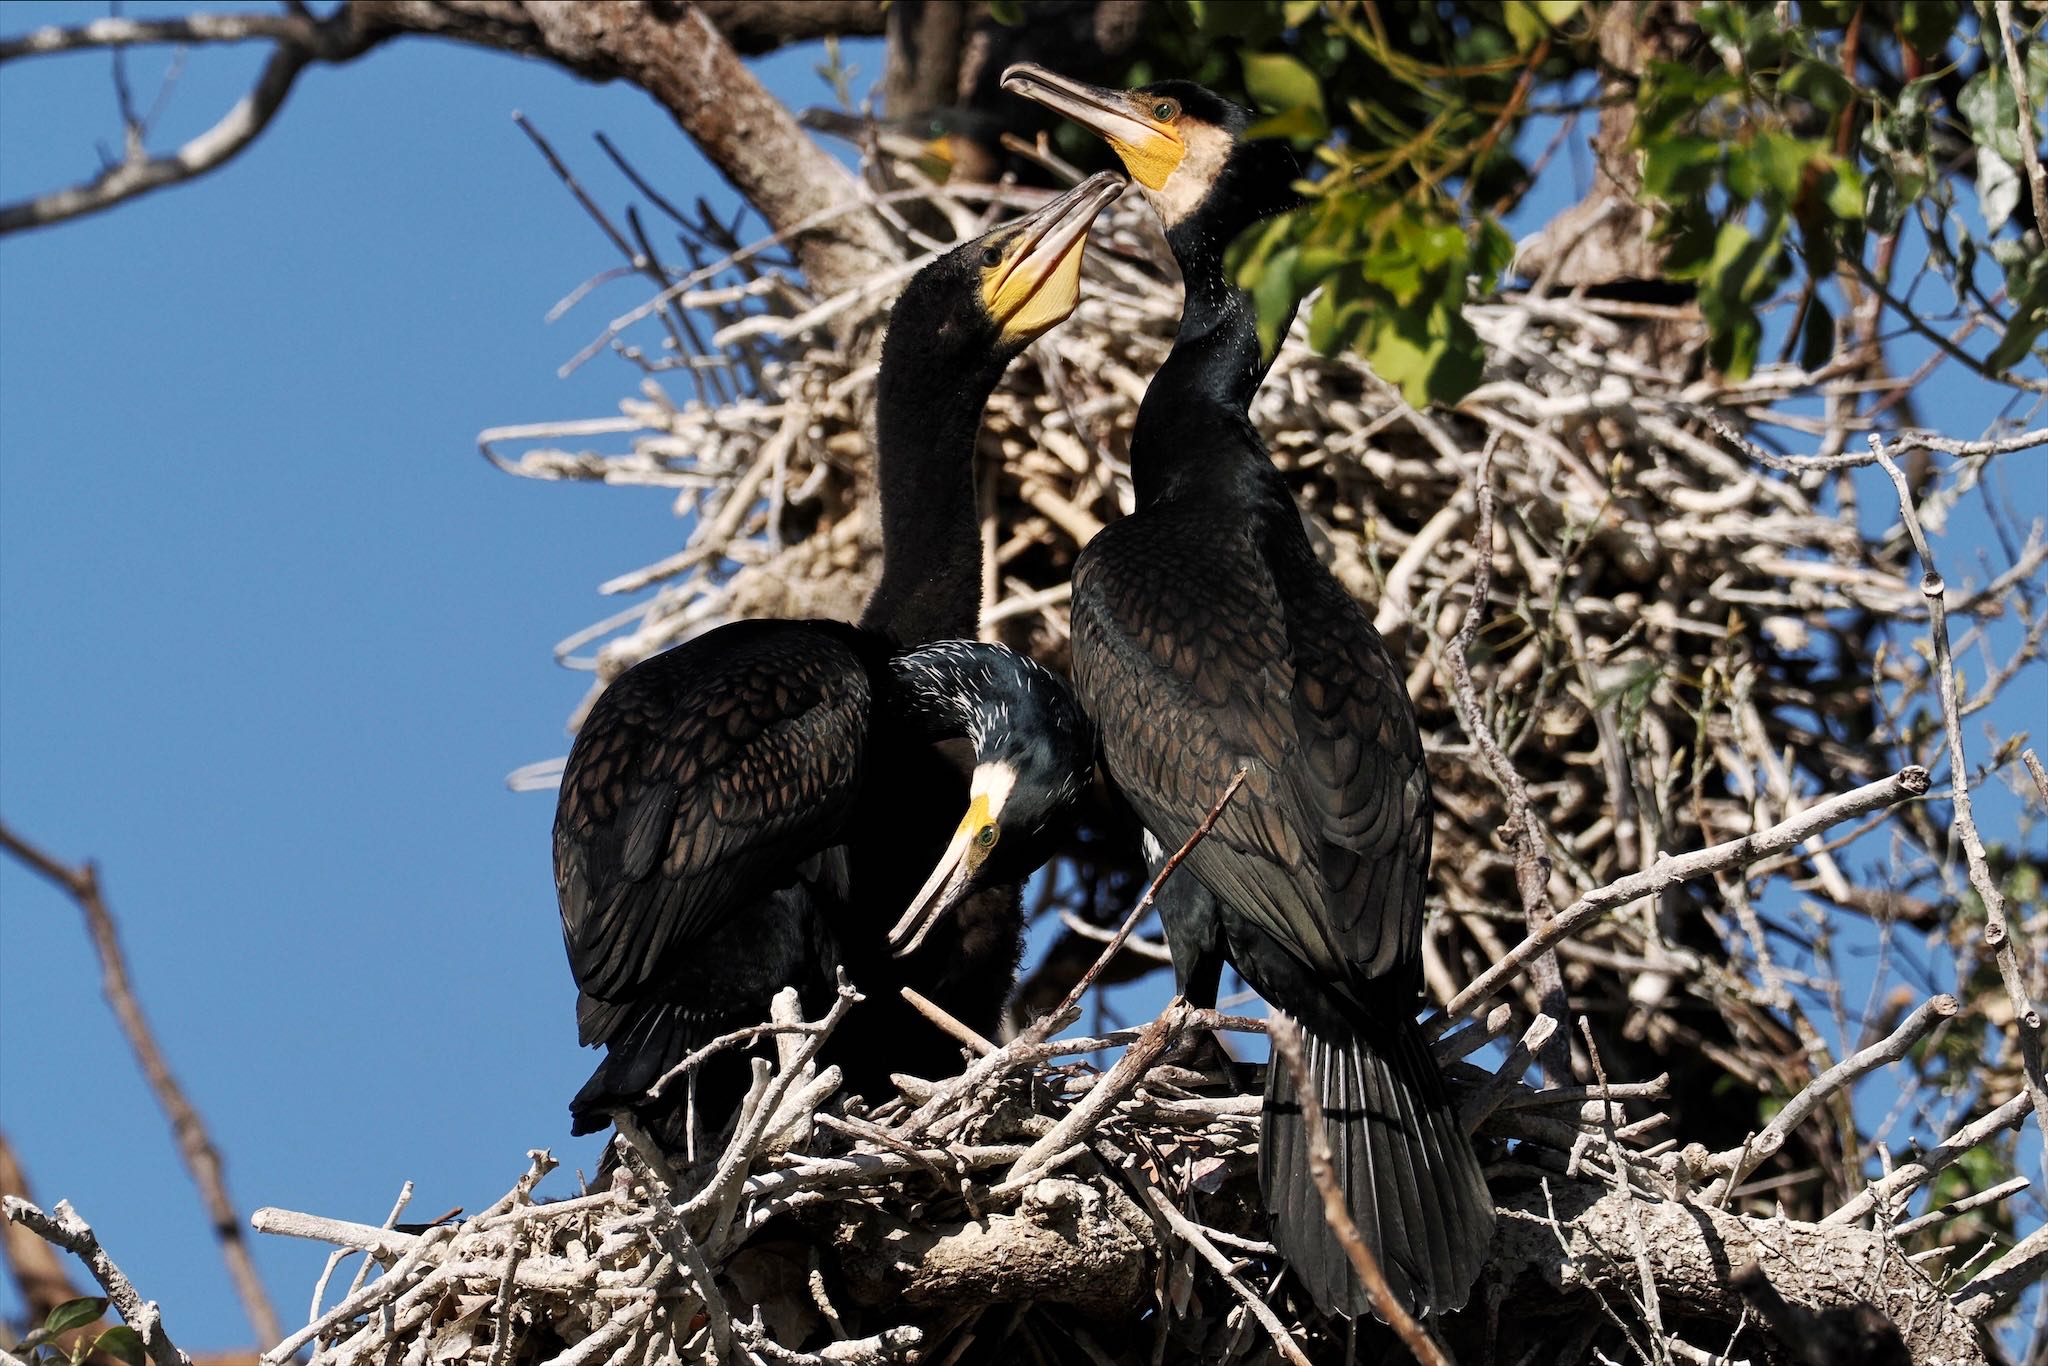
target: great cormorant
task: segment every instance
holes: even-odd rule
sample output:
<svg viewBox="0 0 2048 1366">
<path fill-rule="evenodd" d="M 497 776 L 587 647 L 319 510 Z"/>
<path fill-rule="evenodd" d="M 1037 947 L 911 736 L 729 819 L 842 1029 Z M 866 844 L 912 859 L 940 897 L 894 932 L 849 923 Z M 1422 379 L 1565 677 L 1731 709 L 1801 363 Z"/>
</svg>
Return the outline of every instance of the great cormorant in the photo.
<svg viewBox="0 0 2048 1366">
<path fill-rule="evenodd" d="M 573 1133 L 591 1133 L 631 1109 L 668 1148 L 688 1151 L 698 1131 L 721 1127 L 746 1089 L 746 1054 L 731 1049 L 652 1102 L 649 1087 L 688 1053 L 724 1033 L 765 1021 L 773 994 L 795 985 L 809 1019 L 822 1012 L 841 969 L 868 998 L 847 1017 L 828 1054 L 857 1090 L 957 1057 L 957 1047 L 902 1003 L 905 984 L 992 1026 L 1019 953 L 1015 884 L 1038 865 L 1093 769 L 1093 734 L 1064 683 L 1005 647 L 942 637 L 973 634 L 980 571 L 971 464 L 980 411 L 1010 359 L 1074 309 L 1088 226 L 1123 184 L 1108 174 L 933 261 L 908 282 L 891 315 L 876 398 L 885 571 L 861 623 L 755 620 L 730 624 L 635 665 L 599 696 L 564 769 L 553 839 L 565 945 L 579 990 L 579 1040 L 608 1054 L 571 1103 Z M 914 899 L 922 948 L 894 959 L 886 936 Z M 974 756 L 971 780 L 943 762 L 934 742 L 965 739 Z M 988 916 L 972 914 L 987 889 L 1008 886 Z"/>
<path fill-rule="evenodd" d="M 1200 886 L 1176 889 L 1161 910 L 1182 991 L 1210 1003 L 1225 958 L 1272 1004 L 1297 1019 L 1350 1211 L 1400 1300 L 1415 1314 L 1463 1306 L 1490 1241 L 1493 1208 L 1479 1167 L 1415 1022 L 1433 802 L 1417 723 L 1398 668 L 1365 613 L 1317 559 L 1291 496 L 1248 418 L 1248 405 L 1266 371 L 1250 297 L 1226 277 L 1224 249 L 1255 221 L 1298 204 L 1294 156 L 1284 143 L 1243 139 L 1250 113 L 1195 84 L 1175 80 L 1124 92 L 1091 87 L 1026 64 L 1005 72 L 1005 87 L 1058 110 L 1109 140 L 1158 213 L 1185 279 L 1186 303 L 1173 349 L 1142 399 L 1130 453 L 1138 507 L 1087 545 L 1073 571 L 1073 654 L 1076 689 L 1101 730 L 1106 768 L 1157 846 L 1177 848 L 1240 767 L 1249 771 L 1242 791 L 1187 861 Z M 1260 1175 L 1275 1242 L 1319 1306 L 1354 1318 L 1371 1306 L 1325 1219 L 1308 1167 L 1306 1131 L 1290 1073 L 1275 1059 L 1268 1069 Z"/>
</svg>

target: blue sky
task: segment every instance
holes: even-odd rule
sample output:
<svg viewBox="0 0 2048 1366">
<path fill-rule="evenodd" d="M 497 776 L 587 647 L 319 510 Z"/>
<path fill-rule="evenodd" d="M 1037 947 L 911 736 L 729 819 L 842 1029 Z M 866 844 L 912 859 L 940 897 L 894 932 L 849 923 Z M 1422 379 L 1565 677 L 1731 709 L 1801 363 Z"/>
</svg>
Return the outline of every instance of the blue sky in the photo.
<svg viewBox="0 0 2048 1366">
<path fill-rule="evenodd" d="M 565 749 L 563 722 L 588 680 L 548 663 L 550 645 L 608 609 L 595 584 L 679 547 L 682 530 L 663 491 L 531 483 L 499 474 L 475 453 L 474 434 L 490 424 L 610 415 L 633 381 L 615 360 L 558 380 L 555 368 L 640 289 L 619 284 L 552 328 L 545 310 L 613 254 L 509 118 L 522 109 L 615 210 L 628 193 L 589 138 L 603 129 L 660 185 L 730 198 L 664 113 L 636 89 L 580 83 L 545 64 L 416 39 L 304 76 L 274 126 L 240 159 L 215 175 L 102 215 L 0 242 L 0 815 L 60 858 L 97 857 L 151 1017 L 182 1080 L 215 1129 L 236 1200 L 378 1220 L 410 1177 L 423 1217 L 502 1194 L 533 1145 L 587 1163 L 597 1140 L 567 1140 L 565 1102 L 595 1058 L 575 1048 L 548 858 L 552 798 L 506 791 L 507 771 Z M 10 861 L 0 861 L 0 1084 L 5 1126 L 42 1200 L 72 1199 L 188 1347 L 226 1348 L 249 1340 L 169 1135 L 98 994 L 96 967 L 72 905 Z M 0 84 L 0 199 L 11 201 L 92 174 L 95 137 L 119 144 L 106 56 L 10 63 Z M 238 97 L 262 57 L 254 48 L 194 51 L 155 145 L 203 128 Z M 287 1322 L 302 1309 L 322 1252 L 262 1237 L 255 1249 Z M 813 51 L 761 64 L 776 92 L 800 104 L 826 100 Z M 40 4 L 0 9 L 6 32 L 94 17 L 105 7 Z M 134 62 L 139 99 L 151 99 L 162 55 Z"/>
<path fill-rule="evenodd" d="M 148 1010 L 175 1067 L 224 1148 L 236 1200 L 376 1221 L 409 1177 L 421 1217 L 502 1194 L 534 1145 L 588 1165 L 598 1140 L 567 1140 L 564 1103 L 594 1058 L 575 1049 L 548 862 L 549 797 L 507 793 L 506 772 L 564 749 L 562 722 L 587 680 L 549 665 L 551 644 L 608 609 L 594 585 L 678 547 L 681 530 L 662 491 L 518 482 L 476 456 L 474 434 L 494 424 L 608 415 L 638 377 L 607 360 L 558 380 L 555 368 L 642 287 L 621 283 L 552 328 L 541 315 L 612 253 L 509 119 L 519 108 L 556 142 L 610 208 L 628 198 L 588 136 L 607 132 L 659 186 L 731 199 L 665 115 L 635 89 L 585 85 L 544 64 L 411 39 L 343 68 L 309 70 L 272 129 L 228 169 L 121 209 L 0 244 L 0 815 L 61 859 L 99 858 Z M 246 1346 L 249 1337 L 168 1134 L 98 994 L 95 964 L 72 905 L 10 862 L 0 860 L 0 1118 L 42 1200 L 72 1199 L 189 1349 Z M 95 139 L 117 140 L 106 57 L 10 63 L 0 84 L 0 201 L 89 176 Z M 209 123 L 247 88 L 260 48 L 194 52 L 156 140 L 161 146 Z M 301 1313 L 321 1249 L 257 1238 L 256 1253 L 286 1321 Z M 760 64 L 772 88 L 796 105 L 828 98 L 805 51 Z M 0 8 L 6 32 L 93 17 L 102 7 L 43 4 Z M 2048 507 L 2037 458 L 2015 470 L 2019 506 Z M 1990 415 L 1963 400 L 1949 433 L 1974 436 Z M 162 54 L 135 60 L 135 84 L 147 103 Z"/>
</svg>

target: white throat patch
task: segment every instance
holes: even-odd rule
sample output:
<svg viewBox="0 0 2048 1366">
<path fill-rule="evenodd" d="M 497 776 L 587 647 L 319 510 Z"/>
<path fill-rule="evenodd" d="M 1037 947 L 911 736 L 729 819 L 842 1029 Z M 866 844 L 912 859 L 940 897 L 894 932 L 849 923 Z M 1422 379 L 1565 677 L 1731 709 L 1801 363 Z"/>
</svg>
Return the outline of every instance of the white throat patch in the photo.
<svg viewBox="0 0 2048 1366">
<path fill-rule="evenodd" d="M 1184 155 L 1158 191 L 1140 186 L 1153 203 L 1165 226 L 1170 229 L 1188 216 L 1213 189 L 1232 150 L 1233 140 L 1226 130 L 1217 126 L 1188 122 L 1182 129 Z"/>
</svg>

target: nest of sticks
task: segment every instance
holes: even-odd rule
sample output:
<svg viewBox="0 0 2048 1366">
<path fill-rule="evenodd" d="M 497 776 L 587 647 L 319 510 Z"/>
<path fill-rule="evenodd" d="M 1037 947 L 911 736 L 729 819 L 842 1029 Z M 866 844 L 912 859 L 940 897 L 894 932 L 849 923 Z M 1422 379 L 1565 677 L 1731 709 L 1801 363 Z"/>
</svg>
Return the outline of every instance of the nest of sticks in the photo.
<svg viewBox="0 0 2048 1366">
<path fill-rule="evenodd" d="M 411 1230 L 363 1225 L 268 1208 L 254 1216 L 258 1229 L 335 1243 L 306 1324 L 263 1358 L 279 1366 L 310 1346 L 312 1366 L 546 1363 L 550 1366 L 657 1366 L 668 1362 L 1321 1361 L 1344 1349 L 1346 1332 L 1294 1299 L 1258 1230 L 1255 1157 L 1259 1099 L 1222 1089 L 1183 1061 L 1211 1031 L 1262 1032 L 1265 1023 L 1174 1005 L 1144 1027 L 1099 1037 L 1053 1038 L 1079 1011 L 1071 1004 L 1000 1047 L 975 1039 L 963 1073 L 936 1084 L 901 1078 L 902 1094 L 873 1108 L 832 1095 L 839 1078 L 813 1061 L 853 993 L 843 986 L 840 1005 L 818 1023 L 798 1020 L 792 991 L 776 1004 L 777 1066 L 763 1061 L 728 1145 L 684 1177 L 627 1121 L 612 1179 L 567 1198 L 537 1202 L 534 1190 L 555 1164 L 541 1151 L 505 1198 L 465 1222 Z M 1521 1081 L 1548 1023 L 1540 1021 L 1494 1070 L 1460 1061 L 1501 1036 L 1511 1012 L 1503 1005 L 1436 1042 L 1467 1124 L 1486 1157 L 1502 1220 L 1494 1261 L 1450 1337 L 1466 1361 L 1515 1360 L 1553 1331 L 1572 1292 L 1662 1304 L 1663 1330 L 1677 1336 L 1692 1319 L 1718 1324 L 1724 1342 L 1743 1305 L 1727 1268 L 1768 1259 L 1829 1268 L 1813 1283 L 1772 1275 L 1786 1311 L 1820 1318 L 1874 1301 L 1894 1323 L 1915 1325 L 1915 1343 L 1969 1342 L 1963 1311 L 1923 1278 L 1888 1273 L 1897 1245 L 1850 1221 L 1823 1228 L 1737 1217 L 1708 1199 L 1680 1204 L 1697 1172 L 1645 1149 L 1658 1117 L 1630 1120 L 1624 1111 L 1658 1104 L 1666 1081 L 1532 1089 Z M 1736 1360 L 1780 1360 L 1767 1331 L 1735 1329 Z M 330 1279 L 351 1250 L 365 1254 L 362 1272 L 328 1304 Z M 1387 1351 L 1387 1329 L 1365 1324 L 1356 1351 Z M 1644 1286 L 1635 1284 L 1647 1239 L 1658 1249 Z"/>
<path fill-rule="evenodd" d="M 1441 1058 L 1493 1176 L 1503 1224 L 1495 1263 L 1449 1335 L 1469 1360 L 1517 1360 L 1578 1291 L 1608 1306 L 1570 1353 L 1615 1324 L 1672 1354 L 1793 1361 L 1815 1315 L 1878 1304 L 1910 1349 L 1947 1340 L 1978 1361 L 1974 1324 L 2039 1274 L 2038 1258 L 1926 1260 L 2023 1183 L 1908 1221 L 1906 1202 L 2036 1109 L 2041 1081 L 2012 1030 L 1995 1038 L 1968 1090 L 1924 1062 L 1899 1100 L 1947 1140 L 1871 1182 L 1845 1088 L 1983 1015 L 1971 991 L 1928 997 L 1886 978 L 1831 1054 L 1814 1027 L 1848 1020 L 1827 932 L 1850 916 L 1877 928 L 1937 925 L 1958 893 L 1943 821 L 1919 803 L 1948 738 L 1925 714 L 1979 709 L 2037 653 L 2048 618 L 2028 592 L 2048 551 L 2037 530 L 2000 570 L 1930 601 L 1912 547 L 2013 443 L 1907 439 L 1885 454 L 1903 517 L 1871 516 L 1854 394 L 1912 390 L 1860 358 L 1806 371 L 1783 362 L 1731 383 L 1707 371 L 1697 310 L 1553 295 L 1542 279 L 1468 309 L 1490 355 L 1484 383 L 1453 411 L 1418 411 L 1352 356 L 1316 356 L 1296 325 L 1252 412 L 1331 565 L 1406 659 L 1440 801 L 1426 970 Z M 1138 892 L 1124 852 L 1078 843 L 1032 912 L 1061 922 L 1005 1041 L 963 1039 L 967 1070 L 874 1107 L 838 1098 L 810 1061 L 831 1022 L 777 1021 L 781 1067 L 763 1071 L 730 1148 L 685 1174 L 627 1135 L 610 1185 L 537 1204 L 543 1153 L 503 1202 L 462 1224 L 409 1234 L 266 1210 L 264 1226 L 361 1250 L 382 1265 L 268 1357 L 313 1347 L 316 1361 L 631 1363 L 683 1360 L 1318 1360 L 1343 1338 L 1288 1295 L 1256 1217 L 1257 1094 L 1223 1086 L 1199 1040 L 1264 1025 L 1176 1006 L 1144 1027 L 1061 1040 L 1081 991 L 1156 968 L 1165 955 L 1143 933 L 1099 953 Z M 610 349 L 643 373 L 617 417 L 486 431 L 484 454 L 512 474 L 671 488 L 688 532 L 680 549 L 602 586 L 635 601 L 557 646 L 558 661 L 594 673 L 591 697 L 631 663 L 736 616 L 855 616 L 878 564 L 868 417 L 878 334 L 898 286 L 933 252 L 1044 196 L 1018 187 L 939 187 L 875 157 L 866 202 L 900 229 L 901 266 L 827 299 L 806 293 L 778 236 L 747 244 L 706 210 L 669 212 L 688 264 L 664 265 L 633 214 L 634 261 L 578 290 L 638 270 L 660 291 L 611 322 L 572 365 Z M 1079 547 L 1132 503 L 1125 455 L 1139 397 L 1170 344 L 1181 302 L 1173 265 L 1149 213 L 1128 200 L 1103 217 L 1076 316 L 1030 348 L 990 402 L 981 437 L 986 635 L 1066 667 L 1068 575 Z M 1966 696 L 1954 686 L 1941 610 L 1972 625 L 2017 612 L 2022 648 Z M 2008 939 L 1954 932 L 1958 982 L 1998 985 L 2031 1010 Z M 1882 824 L 1905 871 L 1880 888 L 1851 875 L 1841 850 Z M 1783 1249 L 1806 1239 L 1811 1274 L 1738 1285 L 1741 1247 Z M 1786 1103 L 1766 1129 L 1715 1089 L 1726 1077 Z M 1803 925 L 1758 908 L 1771 886 L 1796 892 Z M 1945 450 L 1952 463 L 1900 472 L 1889 455 Z M 1536 1061 L 1601 1084 L 1526 1084 Z"/>
</svg>

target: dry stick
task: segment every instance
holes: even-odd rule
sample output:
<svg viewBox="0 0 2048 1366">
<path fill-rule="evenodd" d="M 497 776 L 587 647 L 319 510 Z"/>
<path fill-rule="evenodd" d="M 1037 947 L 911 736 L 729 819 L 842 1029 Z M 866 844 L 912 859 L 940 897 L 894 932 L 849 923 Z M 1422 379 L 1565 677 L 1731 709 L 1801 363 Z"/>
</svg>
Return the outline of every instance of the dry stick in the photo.
<svg viewBox="0 0 2048 1366">
<path fill-rule="evenodd" d="M 904 1000 L 943 1032 L 969 1049 L 978 1057 L 987 1055 L 996 1051 L 996 1045 L 930 999 L 908 985 L 898 989 Z"/>
<path fill-rule="evenodd" d="M 768 1023 L 745 1027 L 720 1036 L 692 1052 L 657 1078 L 644 1094 L 644 1099 L 650 1102 L 659 1100 L 670 1085 L 717 1053 L 734 1045 L 769 1035 L 800 1034 L 818 1034 L 824 1029 L 822 1023 L 800 1022 L 793 1024 Z"/>
<path fill-rule="evenodd" d="M 671 1254 L 681 1261 L 695 1282 L 705 1308 L 712 1343 L 719 1361 L 732 1361 L 732 1325 L 713 1271 L 697 1241 L 691 1235 L 682 1214 L 668 1197 L 674 1182 L 665 1157 L 630 1112 L 621 1112 L 613 1117 L 616 1129 L 627 1142 L 622 1154 L 646 1187 L 655 1214 L 654 1229 Z M 773 1108 L 764 1102 L 763 1111 Z"/>
<path fill-rule="evenodd" d="M 1824 1101 L 1878 1066 L 1899 1060 L 1941 1021 L 1954 1017 L 1960 1007 L 1956 997 L 1945 993 L 1934 996 L 1913 1011 L 1892 1034 L 1822 1072 L 1776 1114 L 1768 1125 L 1738 1148 L 1715 1155 L 1710 1161 L 1712 1169 L 1725 1174 L 1716 1194 L 1711 1191 L 1703 1197 L 1718 1206 L 1760 1164 L 1779 1151 L 1791 1132 Z"/>
<path fill-rule="evenodd" d="M 1966 1196 L 1917 1217 L 1898 1224 L 1890 1231 L 1894 1239 L 1901 1239 L 1920 1230 L 1951 1221 L 1964 1214 L 1999 1202 L 2029 1187 L 2031 1181 L 2022 1175 L 1975 1194 Z"/>
<path fill-rule="evenodd" d="M 1301 1047 L 1299 1030 L 1292 1020 L 1277 1012 L 1269 1020 L 1269 1037 L 1292 1077 L 1308 1137 L 1310 1170 L 1323 1202 L 1325 1219 L 1349 1258 L 1379 1317 L 1388 1323 L 1422 1366 L 1452 1366 L 1451 1359 L 1393 1295 L 1373 1253 L 1367 1248 L 1347 1208 L 1344 1193 L 1338 1181 L 1324 1123 L 1321 1102 L 1307 1070 Z"/>
<path fill-rule="evenodd" d="M 1221 794 L 1195 829 L 1178 849 L 1167 859 L 1134 908 L 1091 966 L 1070 989 L 1050 1016 L 1056 1018 L 1077 1005 L 1082 996 L 1123 946 L 1144 916 L 1153 906 L 1161 886 L 1195 847 L 1210 833 L 1224 809 L 1248 777 L 1249 768 L 1240 768 L 1229 781 Z"/>
<path fill-rule="evenodd" d="M 26 842 L 0 821 L 0 846 L 70 896 L 83 914 L 102 969 L 102 988 L 139 1066 L 170 1124 L 180 1155 L 194 1181 L 237 1294 L 259 1343 L 275 1343 L 281 1335 L 280 1322 L 251 1258 L 241 1230 L 241 1219 L 227 1191 L 222 1161 L 203 1120 L 176 1079 L 143 1014 L 131 982 L 117 928 L 101 892 L 96 865 L 91 860 L 73 869 Z"/>
<path fill-rule="evenodd" d="M 1617 1139 L 1611 1095 L 1602 1097 L 1600 1124 L 1612 1169 L 1615 1192 L 1624 1201 L 1633 1253 L 1641 1288 L 1641 1298 L 1638 1306 L 1644 1315 L 1647 1329 L 1659 1340 L 1669 1342 L 1673 1339 L 1666 1330 L 1639 1205 L 1631 1196 L 1631 1181 L 1628 1160 Z M 1608 1077 L 1598 1051 L 1590 1021 L 1582 1014 L 1579 1018 L 1580 1031 L 1587 1045 L 1589 1062 L 1603 1091 L 1609 1088 Z M 1576 1165 L 1580 1149 L 1574 1144 L 1573 1160 Z"/>
<path fill-rule="evenodd" d="M 1249 772 L 1240 768 L 1192 834 L 1160 870 L 1116 934 L 1055 1009 L 1040 1017 L 1003 1047 L 987 1055 L 941 1086 L 898 1128 L 899 1135 L 908 1139 L 922 1133 L 963 1096 L 1030 1060 L 1049 1036 L 1076 1018 L 1079 999 L 1111 961 L 1153 903 L 1160 888 L 1187 855 L 1208 833 Z"/>
<path fill-rule="evenodd" d="M 1981 942 L 1991 950 L 2014 1012 L 2025 1078 L 2033 1098 L 2036 1121 L 2048 1138 L 2048 1078 L 2044 1073 L 2041 1015 L 2031 1002 L 2007 925 L 2003 895 L 1988 867 L 1984 847 L 1972 815 L 1968 770 L 1958 712 L 1959 704 L 1946 617 L 1946 588 L 1919 520 L 1914 499 L 1904 473 L 1887 452 L 1881 439 L 1873 435 L 1869 446 L 1895 487 L 1902 518 L 1922 565 L 1920 588 L 1928 603 L 1939 696 L 1947 738 L 1951 774 L 1952 826 L 1965 851 L 1970 883 L 1978 893 L 1987 915 Z"/>
<path fill-rule="evenodd" d="M 1017 1161 L 996 1189 L 1003 1193 L 1019 1190 L 1057 1166 L 1068 1150 L 1089 1134 L 1102 1114 L 1136 1088 L 1157 1059 L 1183 1033 L 1190 1010 L 1185 1001 L 1176 998 L 1145 1029 L 1114 1066 L 1091 1090 Z"/>
<path fill-rule="evenodd" d="M 2009 1298 L 2017 1295 L 2037 1278 L 2044 1262 L 2048 1262 L 2048 1224 L 2037 1228 L 2013 1247 L 2003 1258 L 1985 1269 L 1950 1298 L 1958 1312 L 1971 1319 L 1981 1319 Z"/>
<path fill-rule="evenodd" d="M 1891 776 L 1823 801 L 1768 829 L 1683 855 L 1661 855 L 1649 868 L 1610 883 L 1579 898 L 1538 932 L 1520 942 L 1448 1004 L 1442 1021 L 1446 1024 L 1470 1011 L 1515 977 L 1529 960 L 1607 912 L 1688 880 L 1761 859 L 1794 847 L 1819 832 L 1856 817 L 1925 794 L 1931 782 L 1926 769 L 1910 765 Z"/>
<path fill-rule="evenodd" d="M 2037 144 L 2039 133 L 2034 114 L 2028 74 L 2022 65 L 2014 32 L 2015 26 L 2010 0 L 1994 0 L 2000 38 L 2010 83 L 2015 96 L 2019 142 L 2032 200 L 2037 235 L 2048 234 L 2048 171 L 2044 171 Z"/>
<path fill-rule="evenodd" d="M 2021 757 L 2031 776 L 2042 799 L 2044 807 L 2048 807 L 2048 773 L 2032 747 L 2022 750 Z"/>
<path fill-rule="evenodd" d="M 1819 1221 L 1822 1227 L 1856 1222 L 1881 1203 L 1887 1212 L 1895 1201 L 1901 1200 L 1995 1133 L 2023 1121 L 2033 1104 L 2032 1093 L 2023 1090 L 1998 1108 L 1961 1127 L 1939 1145 L 1923 1154 L 1918 1161 L 1896 1168 Z"/>
<path fill-rule="evenodd" d="M 154 1301 L 145 1301 L 103 1249 L 92 1229 L 65 1200 L 56 1203 L 54 1217 L 28 1201 L 10 1195 L 0 1204 L 8 1221 L 20 1223 L 44 1239 L 77 1255 L 86 1265 L 124 1321 L 136 1331 L 155 1366 L 192 1366 L 190 1358 L 173 1344 L 161 1324 L 160 1313 Z"/>
<path fill-rule="evenodd" d="M 1140 1191 L 1148 1207 L 1205 1260 L 1266 1330 L 1279 1353 L 1292 1366 L 1310 1366 L 1299 1346 L 1271 1308 L 1236 1274 L 1231 1261 L 1216 1246 L 1205 1227 L 1183 1215 L 1157 1186 L 1134 1156 L 1127 1156 L 1122 1163 L 1123 1169 Z"/>
<path fill-rule="evenodd" d="M 1464 618 L 1446 653 L 1453 684 L 1453 701 L 1466 731 L 1472 736 L 1507 801 L 1508 817 L 1500 832 L 1511 844 L 1524 916 L 1532 937 L 1540 935 L 1554 922 L 1549 894 L 1550 860 L 1544 837 L 1534 818 L 1525 784 L 1498 744 L 1478 700 L 1466 657 L 1486 613 L 1491 581 L 1494 505 L 1489 473 L 1500 436 L 1496 430 L 1485 445 L 1474 480 L 1478 512 L 1472 597 Z M 1556 954 L 1545 947 L 1532 970 L 1544 1014 L 1557 1025 L 1537 1056 L 1552 1083 L 1571 1081 L 1569 1041 L 1563 1029 L 1569 1010 Z"/>
</svg>

